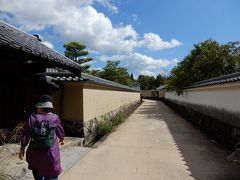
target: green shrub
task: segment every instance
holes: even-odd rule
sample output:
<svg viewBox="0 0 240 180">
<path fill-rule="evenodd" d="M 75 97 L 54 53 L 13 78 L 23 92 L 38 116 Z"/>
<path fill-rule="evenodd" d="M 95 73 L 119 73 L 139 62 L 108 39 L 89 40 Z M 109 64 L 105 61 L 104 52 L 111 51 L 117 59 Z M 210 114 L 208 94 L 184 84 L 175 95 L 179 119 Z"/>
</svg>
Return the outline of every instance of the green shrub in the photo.
<svg viewBox="0 0 240 180">
<path fill-rule="evenodd" d="M 117 114 L 116 115 L 116 116 L 109 120 L 107 120 L 105 119 L 99 122 L 99 126 L 98 133 L 96 138 L 97 140 L 104 136 L 105 135 L 110 133 L 114 128 L 115 127 L 121 123 L 126 119 L 126 115 L 122 114 L 124 113 L 119 113 Z"/>
<path fill-rule="evenodd" d="M 113 127 L 113 123 L 110 121 L 106 120 L 102 120 L 101 122 L 100 120 L 98 132 L 98 136 L 99 138 L 105 135 L 106 134 L 111 132 Z"/>
<path fill-rule="evenodd" d="M 121 123 L 126 119 L 126 115 L 123 114 L 123 113 L 119 113 L 111 120 L 114 126 L 115 126 Z"/>
</svg>

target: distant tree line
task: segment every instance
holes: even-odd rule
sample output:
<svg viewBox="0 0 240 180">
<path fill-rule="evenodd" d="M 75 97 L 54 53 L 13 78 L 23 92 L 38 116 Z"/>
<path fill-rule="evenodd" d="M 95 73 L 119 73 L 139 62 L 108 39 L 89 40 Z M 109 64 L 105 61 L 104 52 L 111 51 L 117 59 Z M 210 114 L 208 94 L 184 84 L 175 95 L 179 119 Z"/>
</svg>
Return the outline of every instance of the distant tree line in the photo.
<svg viewBox="0 0 240 180">
<path fill-rule="evenodd" d="M 123 84 L 130 86 L 139 83 L 141 90 L 145 90 L 154 89 L 161 85 L 166 84 L 167 89 L 176 89 L 177 93 L 180 94 L 182 93 L 184 88 L 188 87 L 192 83 L 236 72 L 240 72 L 240 41 L 230 42 L 226 44 L 220 44 L 214 40 L 210 39 L 194 45 L 194 47 L 186 57 L 174 67 L 168 77 L 158 74 L 157 77 L 145 75 L 139 75 L 136 81 L 133 77 L 133 75 L 128 73 L 126 68 L 119 67 L 120 61 L 116 61 L 114 62 L 108 61 L 106 67 L 101 71 L 97 72 L 92 71 L 92 74 L 100 77 L 106 79 Z"/>
<path fill-rule="evenodd" d="M 139 75 L 137 79 L 134 79 L 134 78 L 133 74 L 129 74 L 127 70 L 127 68 L 123 67 L 120 66 L 120 61 L 107 61 L 107 63 L 103 70 L 93 70 L 89 73 L 94 76 L 95 76 L 108 80 L 119 83 L 124 85 L 131 86 L 135 86 L 133 87 L 139 86 L 143 90 L 154 89 L 158 87 L 164 83 L 164 78 L 163 76 L 159 74 L 156 78 L 153 76 L 143 75 Z"/>
<path fill-rule="evenodd" d="M 240 41 L 232 42 L 225 44 L 220 44 L 214 40 L 210 39 L 195 45 L 193 49 L 182 61 L 177 64 L 177 66 L 172 69 L 168 82 L 167 88 L 170 89 L 175 88 L 180 95 L 183 89 L 188 86 L 192 83 L 199 81 L 208 79 L 240 71 Z"/>
<path fill-rule="evenodd" d="M 84 69 L 84 72 L 98 77 L 128 86 L 132 86 L 137 87 L 140 83 L 140 88 L 144 90 L 151 89 L 153 89 L 163 84 L 163 78 L 160 74 L 155 78 L 154 76 L 140 75 L 139 76 L 137 80 L 135 80 L 133 74 L 129 74 L 126 67 L 120 67 L 120 61 L 107 61 L 107 63 L 103 70 L 89 70 L 91 66 L 87 63 L 93 60 L 93 58 L 85 57 L 90 53 L 86 50 L 86 46 L 79 42 L 73 41 L 71 42 L 65 43 L 63 47 L 65 48 L 65 56 L 78 63 L 82 65 Z"/>
<path fill-rule="evenodd" d="M 154 89 L 158 87 L 163 84 L 167 84 L 167 89 L 176 89 L 177 93 L 180 94 L 182 93 L 184 88 L 195 82 L 212 78 L 236 72 L 240 72 L 240 41 L 232 42 L 225 44 L 220 44 L 214 40 L 210 39 L 194 45 L 194 47 L 186 57 L 173 68 L 168 78 L 160 74 L 157 75 L 157 77 L 145 75 L 139 75 L 137 79 L 134 79 L 133 74 L 129 74 L 126 67 L 120 67 L 120 61 L 107 61 L 107 63 L 103 70 L 89 70 L 90 66 L 89 64 L 85 64 L 93 60 L 93 58 L 86 57 L 82 58 L 90 53 L 85 50 L 86 46 L 78 42 L 71 42 L 64 44 L 66 56 L 80 64 L 83 64 L 84 71 L 98 77 L 122 84 L 130 86 L 135 86 L 139 84 L 141 89 L 144 90 Z"/>
<path fill-rule="evenodd" d="M 158 74 L 156 78 L 153 76 L 143 75 L 139 75 L 137 81 L 138 83 L 139 81 L 141 90 L 146 90 L 155 89 L 159 87 L 161 85 L 163 85 L 166 79 L 166 77 L 162 76 L 164 75 Z"/>
<path fill-rule="evenodd" d="M 130 86 L 132 86 L 134 82 L 133 75 L 128 73 L 127 68 L 118 66 L 120 65 L 120 61 L 112 61 L 108 60 L 106 66 L 102 69 L 104 70 L 93 70 L 89 73 L 94 76 L 95 76 L 108 80 L 125 85 Z"/>
</svg>

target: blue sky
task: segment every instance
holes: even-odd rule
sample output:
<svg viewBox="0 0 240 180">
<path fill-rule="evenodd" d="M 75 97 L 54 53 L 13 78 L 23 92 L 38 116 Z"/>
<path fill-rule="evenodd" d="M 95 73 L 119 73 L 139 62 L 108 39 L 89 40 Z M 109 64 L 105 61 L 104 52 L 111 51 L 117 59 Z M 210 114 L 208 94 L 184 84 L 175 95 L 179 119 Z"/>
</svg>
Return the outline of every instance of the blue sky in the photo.
<svg viewBox="0 0 240 180">
<path fill-rule="evenodd" d="M 94 58 L 91 64 L 94 69 L 102 69 L 106 64 L 106 60 L 121 60 L 121 65 L 126 67 L 136 77 L 140 74 L 154 75 L 155 76 L 160 73 L 169 73 L 173 67 L 187 55 L 193 47 L 193 45 L 210 38 L 222 43 L 239 40 L 240 32 L 240 0 L 40 0 L 0 0 L 0 19 L 32 34 L 40 34 L 44 43 L 64 55 L 63 43 L 70 41 L 78 41 L 87 45 L 88 49 L 91 53 L 89 56 Z"/>
</svg>

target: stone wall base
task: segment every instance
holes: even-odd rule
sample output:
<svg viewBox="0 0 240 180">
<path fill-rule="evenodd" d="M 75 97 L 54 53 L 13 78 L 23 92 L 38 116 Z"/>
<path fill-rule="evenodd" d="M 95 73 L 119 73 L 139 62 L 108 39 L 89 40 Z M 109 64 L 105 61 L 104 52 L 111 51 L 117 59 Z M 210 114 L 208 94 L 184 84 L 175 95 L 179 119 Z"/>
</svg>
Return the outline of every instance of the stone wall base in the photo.
<svg viewBox="0 0 240 180">
<path fill-rule="evenodd" d="M 84 122 L 84 133 L 85 143 L 88 143 L 94 140 L 98 133 L 99 123 L 101 121 L 111 121 L 116 115 L 120 113 L 127 116 L 135 110 L 141 103 L 141 101 L 139 100 L 132 103 L 121 107 L 115 110 L 105 114 L 99 117 L 97 117 L 88 121 Z"/>
<path fill-rule="evenodd" d="M 214 108 L 201 106 L 190 104 L 183 103 L 175 101 L 164 99 L 163 102 L 169 106 L 180 115 L 185 119 L 190 122 L 196 127 L 200 129 L 205 133 L 206 133 L 209 138 L 216 141 L 222 145 L 226 147 L 231 150 L 233 150 L 239 147 L 240 147 L 240 130 L 239 126 L 240 120 L 240 115 L 235 113 L 225 112 L 227 111 L 219 110 Z"/>
</svg>

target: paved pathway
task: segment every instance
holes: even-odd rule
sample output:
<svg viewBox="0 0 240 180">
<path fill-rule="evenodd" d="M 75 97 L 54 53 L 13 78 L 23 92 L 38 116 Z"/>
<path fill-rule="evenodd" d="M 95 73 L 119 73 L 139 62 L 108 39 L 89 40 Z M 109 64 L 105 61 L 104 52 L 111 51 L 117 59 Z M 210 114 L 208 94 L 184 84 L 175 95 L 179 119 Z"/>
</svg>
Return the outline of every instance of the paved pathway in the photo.
<svg viewBox="0 0 240 180">
<path fill-rule="evenodd" d="M 229 180 L 240 179 L 240 167 L 236 164 L 226 161 L 227 154 L 216 144 L 210 141 L 202 134 L 190 124 L 181 118 L 161 102 L 158 101 L 144 100 L 144 103 L 129 117 L 127 121 L 120 126 L 102 142 L 95 147 L 82 159 L 72 168 L 61 176 L 60 180 L 138 180 L 188 180 L 192 179 L 211 180 Z"/>
<path fill-rule="evenodd" d="M 0 180 L 33 180 L 32 172 L 28 169 L 28 165 L 25 159 L 27 157 L 25 156 L 23 161 L 18 158 L 18 154 L 20 146 L 19 144 L 5 144 L 4 146 L 0 146 Z M 64 146 L 60 146 L 61 154 L 61 161 L 63 172 L 63 174 L 69 170 L 71 168 L 83 157 L 87 154 L 90 149 L 90 148 L 80 146 L 81 142 L 81 138 L 69 137 L 65 137 L 64 143 L 65 142 Z"/>
</svg>

